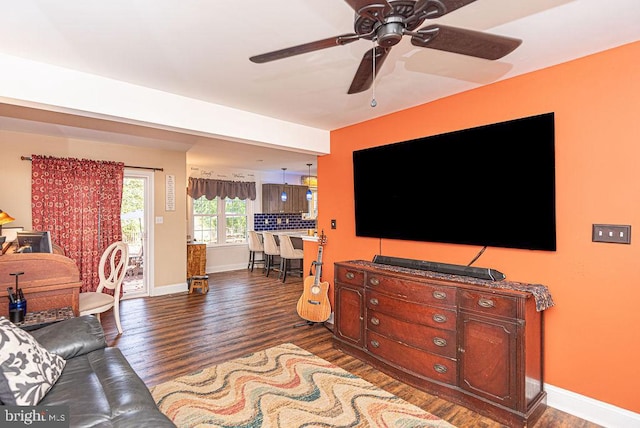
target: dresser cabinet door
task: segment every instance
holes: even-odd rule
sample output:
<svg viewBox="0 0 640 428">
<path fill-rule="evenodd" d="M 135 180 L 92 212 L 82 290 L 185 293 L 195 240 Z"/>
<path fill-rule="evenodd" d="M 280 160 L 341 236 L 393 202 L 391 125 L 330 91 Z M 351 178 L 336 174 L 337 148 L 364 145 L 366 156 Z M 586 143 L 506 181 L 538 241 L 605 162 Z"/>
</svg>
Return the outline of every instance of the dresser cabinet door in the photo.
<svg viewBox="0 0 640 428">
<path fill-rule="evenodd" d="M 516 322 L 485 317 L 461 310 L 459 322 L 459 361 L 460 387 L 476 395 L 511 408 L 515 408 L 518 401 L 517 364 L 519 328 Z"/>
<path fill-rule="evenodd" d="M 349 342 L 361 348 L 364 342 L 363 336 L 364 332 L 364 302 L 363 289 L 336 283 L 335 296 L 335 309 L 334 313 L 335 319 L 335 335 L 339 338 Z"/>
</svg>

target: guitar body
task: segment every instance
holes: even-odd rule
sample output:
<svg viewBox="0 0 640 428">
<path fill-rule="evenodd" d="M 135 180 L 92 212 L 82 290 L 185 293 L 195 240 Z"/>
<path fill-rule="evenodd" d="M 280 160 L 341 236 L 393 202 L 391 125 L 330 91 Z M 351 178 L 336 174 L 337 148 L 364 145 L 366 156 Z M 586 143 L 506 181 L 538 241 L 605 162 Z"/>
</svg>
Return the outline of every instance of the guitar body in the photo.
<svg viewBox="0 0 640 428">
<path fill-rule="evenodd" d="M 328 296 L 329 282 L 320 282 L 321 274 L 323 247 L 326 241 L 326 237 L 323 231 L 320 237 L 318 251 L 318 259 L 314 263 L 316 267 L 315 276 L 308 276 L 304 281 L 304 288 L 303 293 L 297 304 L 297 312 L 300 317 L 310 322 L 324 322 L 330 317 L 331 311 L 330 302 Z"/>
<path fill-rule="evenodd" d="M 297 311 L 300 317 L 311 322 L 324 322 L 330 317 L 331 311 L 330 302 L 328 296 L 329 282 L 320 282 L 316 285 L 314 276 L 308 276 L 304 282 L 304 291 L 297 304 Z"/>
</svg>

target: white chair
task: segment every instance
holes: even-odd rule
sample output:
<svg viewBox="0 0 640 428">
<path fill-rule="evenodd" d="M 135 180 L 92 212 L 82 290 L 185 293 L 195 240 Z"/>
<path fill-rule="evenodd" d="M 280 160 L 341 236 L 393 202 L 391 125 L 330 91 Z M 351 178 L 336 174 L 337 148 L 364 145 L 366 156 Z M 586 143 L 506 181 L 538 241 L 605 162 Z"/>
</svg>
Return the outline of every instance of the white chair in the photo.
<svg viewBox="0 0 640 428">
<path fill-rule="evenodd" d="M 262 264 L 266 268 L 264 256 L 264 247 L 263 243 L 260 239 L 258 233 L 251 229 L 248 233 L 249 242 L 248 240 L 249 254 L 249 258 L 248 269 L 253 271 L 255 263 Z M 256 253 L 263 253 L 263 259 L 256 259 Z"/>
<path fill-rule="evenodd" d="M 118 332 L 122 335 L 122 330 L 119 313 L 119 307 L 121 286 L 125 275 L 129 259 L 128 256 L 128 245 L 121 240 L 110 245 L 105 251 L 101 257 L 99 265 L 99 274 L 100 282 L 95 292 L 84 292 L 79 294 L 79 309 L 80 315 L 90 315 L 95 314 L 98 319 L 100 319 L 100 314 L 112 308 Z M 105 288 L 113 291 L 113 295 L 103 292 Z"/>
<path fill-rule="evenodd" d="M 265 264 L 266 276 L 268 277 L 271 270 L 273 270 L 275 256 L 280 256 L 280 250 L 279 246 L 276 242 L 275 237 L 273 233 L 267 232 L 262 232 L 263 240 L 265 260 L 266 260 Z"/>
<path fill-rule="evenodd" d="M 280 235 L 280 245 L 281 267 L 279 278 L 282 277 L 283 284 L 286 280 L 287 272 L 291 270 L 291 260 L 298 260 L 303 261 L 304 253 L 303 249 L 296 249 L 293 245 L 291 238 L 287 235 Z M 301 267 L 296 270 L 302 271 Z M 300 265 L 302 267 L 302 261 Z"/>
</svg>

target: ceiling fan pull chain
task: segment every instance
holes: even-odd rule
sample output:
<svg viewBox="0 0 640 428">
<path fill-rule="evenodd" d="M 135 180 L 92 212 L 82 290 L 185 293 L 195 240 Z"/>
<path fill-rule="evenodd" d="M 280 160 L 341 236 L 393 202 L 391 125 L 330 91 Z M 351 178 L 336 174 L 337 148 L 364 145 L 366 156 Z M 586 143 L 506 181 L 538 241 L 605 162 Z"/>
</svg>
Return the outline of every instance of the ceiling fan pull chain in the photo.
<svg viewBox="0 0 640 428">
<path fill-rule="evenodd" d="M 375 98 L 375 90 L 376 68 L 376 53 L 375 49 L 376 47 L 375 40 L 373 40 L 373 53 L 372 57 L 373 57 L 372 61 L 373 71 L 372 78 L 373 76 L 372 85 L 372 99 L 370 105 L 373 109 L 377 106 L 377 102 Z"/>
</svg>

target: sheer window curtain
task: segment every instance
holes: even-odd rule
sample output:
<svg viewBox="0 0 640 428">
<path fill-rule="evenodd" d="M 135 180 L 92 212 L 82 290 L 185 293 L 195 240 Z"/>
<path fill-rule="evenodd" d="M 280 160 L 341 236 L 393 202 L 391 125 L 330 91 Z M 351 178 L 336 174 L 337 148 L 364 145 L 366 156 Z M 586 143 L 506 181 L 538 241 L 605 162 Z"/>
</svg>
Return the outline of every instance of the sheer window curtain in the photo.
<svg viewBox="0 0 640 428">
<path fill-rule="evenodd" d="M 121 210 L 124 163 L 32 155 L 32 220 L 34 230 L 50 231 L 52 241 L 64 248 L 66 255 L 77 263 L 82 283 L 81 291 L 95 291 L 99 283 L 98 268 L 100 258 L 105 249 L 112 243 L 122 239 L 120 214 Z"/>
</svg>

